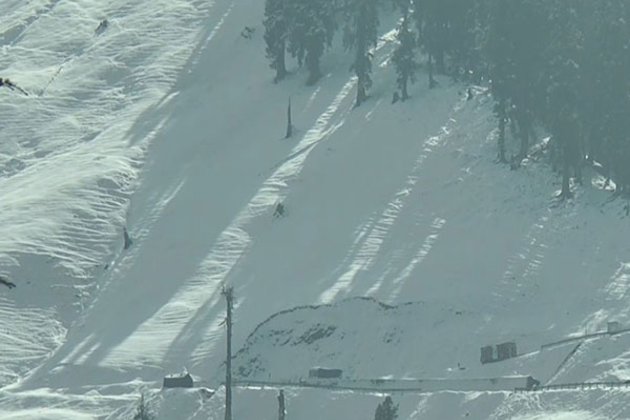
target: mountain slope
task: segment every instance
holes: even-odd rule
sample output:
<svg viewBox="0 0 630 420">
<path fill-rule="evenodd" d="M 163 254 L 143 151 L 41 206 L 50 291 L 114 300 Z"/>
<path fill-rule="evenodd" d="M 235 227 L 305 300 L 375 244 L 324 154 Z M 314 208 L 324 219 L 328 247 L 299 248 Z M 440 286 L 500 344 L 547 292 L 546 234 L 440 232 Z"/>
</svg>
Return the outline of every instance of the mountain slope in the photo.
<svg viewBox="0 0 630 420">
<path fill-rule="evenodd" d="M 37 182 L 70 178 L 82 181 L 77 189 L 59 187 L 64 196 L 82 198 L 51 207 L 53 225 L 33 225 L 32 230 L 13 231 L 22 242 L 37 241 L 38 248 L 6 248 L 5 254 L 36 253 L 66 261 L 53 251 L 80 249 L 75 265 L 54 271 L 46 261 L 31 264 L 40 279 L 54 273 L 62 284 L 74 284 L 63 273 L 94 279 L 79 317 L 63 311 L 57 299 L 33 288 L 16 295 L 17 307 L 27 309 L 29 299 L 40 299 L 37 308 L 54 308 L 54 326 L 63 321 L 69 333 L 58 330 L 33 364 L 39 368 L 0 395 L 5 415 L 33 415 L 22 408 L 55 405 L 81 416 L 125 416 L 142 387 L 157 388 L 163 375 L 185 367 L 214 387 L 220 382 L 224 345 L 222 283 L 236 287 L 235 344 L 238 349 L 258 324 L 278 311 L 300 305 L 336 303 L 347 297 L 370 296 L 390 304 L 422 301 L 441 311 L 461 312 L 466 321 L 456 329 L 435 329 L 434 343 L 452 343 L 459 335 L 501 340 L 515 339 L 523 353 L 573 333 L 603 329 L 608 319 L 627 323 L 628 224 L 597 180 L 582 187 L 572 202 L 556 202 L 556 179 L 542 162 L 530 161 L 517 173 L 495 164 L 495 125 L 491 99 L 485 87 L 474 87 L 475 99 L 467 101 L 463 86 L 441 78 L 439 88 L 429 91 L 423 82 L 413 87 L 409 103 L 390 105 L 394 75 L 388 64 L 394 35 L 385 27 L 376 52 L 373 96 L 362 107 L 354 108 L 355 80 L 347 70 L 350 62 L 338 47 L 325 57 L 325 76 L 315 88 L 304 87 L 305 75 L 298 68 L 284 83 L 274 86 L 264 55 L 261 24 L 263 3 L 252 0 L 203 2 L 181 1 L 160 5 L 122 2 L 102 11 L 90 2 L 80 3 L 82 13 L 65 13 L 60 7 L 80 6 L 74 2 L 42 3 L 43 17 L 28 20 L 33 28 L 7 42 L 15 51 L 23 47 L 37 60 L 50 46 L 26 49 L 25 40 L 43 41 L 51 31 L 59 38 L 60 55 L 71 58 L 39 99 L 11 97 L 12 115 L 44 105 L 50 96 L 63 104 L 51 114 L 84 113 L 92 119 L 60 133 L 52 148 L 67 150 L 67 167 L 48 157 L 33 158 L 32 165 L 72 168 L 72 174 L 37 171 Z M 532 414 L 563 409 L 564 401 L 586 411 L 592 395 L 532 403 L 540 397 L 482 394 L 484 412 L 505 419 L 528 408 Z M 463 414 L 474 395 L 413 396 L 407 418 L 439 418 L 447 410 Z M 95 46 L 76 45 L 78 37 L 39 22 L 57 18 L 68 25 L 82 21 L 86 35 L 103 16 L 110 17 L 112 32 L 98 36 L 99 58 L 84 58 Z M 95 226 L 91 216 L 103 222 L 105 233 L 66 232 L 60 249 L 51 231 L 62 232 L 77 211 L 83 226 Z M 199 408 L 186 397 L 172 393 L 154 398 L 182 398 L 183 411 L 200 416 L 221 402 L 220 394 Z M 27 142 L 27 119 L 14 117 L 1 134 Z M 610 366 L 596 373 L 626 379 L 615 358 L 625 359 L 621 348 L 609 354 Z M 297 132 L 291 139 L 283 139 L 286 107 L 290 96 Z M 107 160 L 105 175 L 74 150 L 86 150 Z M 31 90 L 48 82 L 32 65 L 23 84 Z M 293 391 L 306 407 L 319 406 L 325 394 Z M 26 167 L 2 182 L 14 195 L 22 185 L 18 180 L 31 172 Z M 116 238 L 125 222 L 135 243 L 123 253 Z M 252 413 L 262 396 L 243 390 L 243 413 Z M 46 186 L 32 190 L 36 201 L 18 208 L 44 208 Z M 478 341 L 460 350 L 468 365 L 478 359 Z M 443 377 L 458 361 L 445 359 L 430 373 Z M 79 133 L 82 126 L 104 134 L 87 143 Z M 257 28 L 252 41 L 238 35 L 245 25 Z M 277 202 L 285 205 L 285 217 L 272 216 Z M 99 95 L 111 95 L 114 105 L 100 105 Z M 431 353 L 427 351 L 417 365 L 431 365 Z M 596 377 L 587 369 L 581 368 L 580 381 Z M 100 207 L 102 193 L 116 208 Z M 347 411 L 365 397 L 348 398 Z M 41 364 L 41 359 L 62 340 L 61 346 Z M 590 365 L 584 357 L 565 366 Z M 73 292 L 60 300 L 71 307 Z M 28 151 L 45 150 L 43 140 Z M 407 372 L 405 366 L 395 366 L 397 375 Z"/>
</svg>

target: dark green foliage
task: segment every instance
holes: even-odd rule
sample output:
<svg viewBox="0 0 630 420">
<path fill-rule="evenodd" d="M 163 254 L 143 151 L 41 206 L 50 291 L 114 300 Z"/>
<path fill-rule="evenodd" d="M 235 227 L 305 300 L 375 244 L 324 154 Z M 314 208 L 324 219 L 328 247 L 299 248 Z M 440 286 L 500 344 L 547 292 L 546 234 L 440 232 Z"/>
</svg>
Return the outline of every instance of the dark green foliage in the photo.
<svg viewBox="0 0 630 420">
<path fill-rule="evenodd" d="M 580 109 L 584 132 L 584 144 L 586 157 L 589 162 L 596 161 L 604 166 L 605 172 L 616 181 L 618 192 L 630 193 L 630 120 L 628 116 L 630 112 L 630 30 L 629 26 L 630 6 L 625 0 L 607 0 L 602 2 L 592 3 L 583 1 L 582 12 L 577 18 L 582 29 L 582 47 L 580 53 L 581 90 L 588 100 L 582 99 Z"/>
<path fill-rule="evenodd" d="M 394 420 L 398 418 L 398 405 L 394 405 L 394 404 L 390 396 L 387 396 L 383 402 L 378 405 L 375 413 L 374 420 Z"/>
<path fill-rule="evenodd" d="M 133 420 L 153 420 L 153 416 L 150 413 L 146 405 L 144 394 L 142 394 L 140 398 L 136 412 L 133 418 Z"/>
<path fill-rule="evenodd" d="M 266 45 L 266 53 L 267 57 L 270 61 L 270 67 L 276 71 L 275 82 L 282 80 L 287 74 L 285 59 L 286 41 L 288 34 L 289 24 L 286 6 L 287 0 L 266 0 L 265 5 L 265 16 L 263 24 L 265 29 L 264 38 Z"/>
<path fill-rule="evenodd" d="M 289 50 L 293 57 L 297 58 L 299 65 L 305 64 L 309 72 L 307 84 L 311 85 L 317 82 L 321 77 L 320 60 L 327 46 L 331 44 L 336 26 L 335 21 L 335 0 L 290 0 L 287 11 L 289 18 Z"/>
<path fill-rule="evenodd" d="M 371 59 L 370 48 L 375 47 L 378 36 L 378 0 L 345 0 L 345 5 L 346 19 L 347 24 L 344 30 L 344 37 L 343 41 L 346 48 L 354 51 L 355 58 L 351 68 L 355 73 L 357 77 L 357 89 L 356 106 L 358 106 L 367 99 L 367 90 L 372 86 L 371 71 Z"/>
<path fill-rule="evenodd" d="M 521 144 L 519 154 L 514 158 L 520 160 L 526 157 L 534 120 L 534 114 L 539 105 L 545 101 L 540 82 L 542 67 L 544 63 L 544 47 L 548 38 L 547 31 L 547 21 L 545 17 L 544 0 L 493 0 L 486 47 L 486 51 L 490 66 L 490 73 L 493 94 L 498 101 L 504 101 L 506 114 L 515 124 Z"/>
<path fill-rule="evenodd" d="M 415 77 L 418 64 L 415 57 L 416 37 L 410 28 L 410 14 L 411 0 L 399 0 L 403 15 L 402 22 L 397 34 L 398 46 L 394 52 L 392 58 L 397 74 L 397 85 L 401 92 L 401 100 L 404 101 L 409 98 L 408 91 L 408 83 L 415 83 Z"/>
<path fill-rule="evenodd" d="M 549 1 L 548 6 L 551 10 L 549 16 L 549 24 L 552 29 L 547 47 L 545 51 L 546 59 L 539 72 L 542 76 L 542 84 L 545 88 L 546 106 L 541 108 L 544 112 L 540 118 L 552 135 L 552 141 L 556 142 L 562 169 L 562 186 L 561 197 L 566 198 L 571 196 L 570 185 L 570 178 L 572 173 L 580 180 L 580 171 L 583 152 L 581 137 L 583 132 L 580 126 L 580 109 L 581 73 L 579 59 L 579 51 L 583 38 L 578 23 L 577 14 L 572 11 L 565 12 L 561 11 L 563 5 L 553 0 Z"/>
<path fill-rule="evenodd" d="M 397 38 L 398 44 L 392 56 L 399 91 L 394 94 L 394 101 L 408 99 L 408 83 L 413 83 L 420 58 L 426 59 L 429 87 L 437 87 L 434 72 L 448 75 L 460 81 L 489 84 L 494 99 L 498 128 L 498 160 L 517 168 L 528 156 L 538 128 L 552 136 L 547 148 L 553 168 L 562 174 L 562 198 L 571 196 L 571 182 L 581 183 L 583 166 L 589 165 L 608 178 L 609 185 L 615 185 L 618 193 L 630 194 L 630 4 L 627 0 L 267 0 L 265 19 L 267 51 L 278 80 L 285 74 L 283 54 L 286 50 L 309 70 L 308 84 L 315 83 L 321 75 L 319 64 L 321 56 L 331 43 L 339 22 L 343 22 L 345 48 L 353 53 L 352 69 L 357 77 L 357 106 L 365 101 L 372 82 L 371 52 L 377 41 L 380 5 L 393 2 L 401 17 Z"/>
</svg>

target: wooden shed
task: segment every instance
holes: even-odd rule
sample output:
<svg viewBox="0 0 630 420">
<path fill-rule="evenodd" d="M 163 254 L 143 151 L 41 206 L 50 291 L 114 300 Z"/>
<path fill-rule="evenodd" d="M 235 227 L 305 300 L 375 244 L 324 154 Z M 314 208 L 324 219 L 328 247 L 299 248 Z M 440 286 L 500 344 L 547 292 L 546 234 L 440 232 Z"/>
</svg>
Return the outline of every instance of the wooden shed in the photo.
<svg viewBox="0 0 630 420">
<path fill-rule="evenodd" d="M 185 375 L 181 376 L 168 376 L 164 378 L 163 383 L 163 388 L 189 388 L 193 387 L 193 380 L 190 374 L 186 373 Z"/>
<path fill-rule="evenodd" d="M 481 356 L 480 360 L 482 364 L 490 363 L 494 361 L 495 360 L 494 355 L 493 346 L 489 345 L 481 348 Z"/>
<path fill-rule="evenodd" d="M 309 378 L 339 378 L 342 376 L 342 369 L 334 369 L 328 368 L 316 367 L 309 370 Z"/>
</svg>

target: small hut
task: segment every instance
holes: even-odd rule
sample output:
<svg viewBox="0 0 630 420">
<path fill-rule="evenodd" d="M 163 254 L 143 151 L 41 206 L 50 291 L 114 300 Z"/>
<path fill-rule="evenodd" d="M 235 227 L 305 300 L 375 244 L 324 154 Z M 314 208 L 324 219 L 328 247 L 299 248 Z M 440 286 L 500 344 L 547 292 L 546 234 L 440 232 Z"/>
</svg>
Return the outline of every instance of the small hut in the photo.
<svg viewBox="0 0 630 420">
<path fill-rule="evenodd" d="M 489 345 L 488 345 L 481 348 L 481 356 L 480 360 L 482 364 L 490 363 L 494 361 L 493 346 Z"/>
<path fill-rule="evenodd" d="M 193 388 L 193 380 L 190 374 L 186 373 L 185 375 L 177 376 L 168 376 L 164 378 L 163 383 L 163 388 Z"/>
<path fill-rule="evenodd" d="M 323 378 L 327 379 L 334 378 L 341 378 L 342 374 L 342 369 L 334 369 L 318 367 L 315 367 L 309 370 L 309 378 Z"/>
</svg>

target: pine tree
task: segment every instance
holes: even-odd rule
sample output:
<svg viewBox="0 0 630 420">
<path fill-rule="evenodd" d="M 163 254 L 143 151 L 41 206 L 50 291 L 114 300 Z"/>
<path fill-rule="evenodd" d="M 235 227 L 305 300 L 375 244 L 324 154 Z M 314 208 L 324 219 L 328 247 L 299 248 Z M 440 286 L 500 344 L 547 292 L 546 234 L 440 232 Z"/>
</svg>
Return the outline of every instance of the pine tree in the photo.
<svg viewBox="0 0 630 420">
<path fill-rule="evenodd" d="M 449 3 L 447 10 L 447 24 L 445 30 L 446 39 L 445 46 L 445 51 L 449 55 L 451 64 L 450 75 L 456 79 L 469 79 L 470 75 L 477 72 L 480 64 L 481 56 L 479 49 L 477 47 L 481 34 L 478 26 L 479 20 L 482 16 L 482 9 L 478 6 L 484 2 L 477 0 L 473 1 L 467 0 L 448 0 L 444 3 Z"/>
<path fill-rule="evenodd" d="M 427 55 L 427 61 L 429 88 L 433 88 L 438 85 L 434 78 L 434 58 L 436 54 L 436 39 L 439 37 L 437 33 L 439 25 L 433 16 L 435 12 L 435 0 L 413 0 L 413 8 L 412 17 L 415 23 L 416 29 L 418 35 L 417 40 L 417 45 L 422 48 Z"/>
<path fill-rule="evenodd" d="M 288 30 L 288 10 L 285 4 L 288 0 L 266 0 L 265 4 L 264 19 L 263 24 L 265 29 L 264 38 L 266 45 L 266 53 L 267 57 L 270 61 L 270 67 L 276 71 L 274 82 L 282 80 L 287 74 L 285 59 L 286 41 Z"/>
<path fill-rule="evenodd" d="M 553 33 L 548 44 L 545 52 L 547 59 L 542 72 L 546 103 L 541 119 L 552 134 L 552 140 L 556 142 L 560 151 L 562 170 L 562 189 L 560 195 L 563 199 L 571 197 L 570 180 L 572 173 L 580 180 L 580 171 L 583 155 L 581 139 L 583 132 L 580 121 L 580 99 L 577 92 L 581 89 L 581 69 L 579 63 L 579 51 L 581 47 L 581 32 L 575 10 L 567 10 L 562 1 L 548 0 L 549 14 L 549 23 L 553 29 Z"/>
<path fill-rule="evenodd" d="M 581 92 L 589 99 L 580 101 L 582 115 L 579 119 L 584 123 L 588 161 L 603 165 L 603 174 L 609 178 L 614 178 L 618 193 L 630 192 L 630 142 L 627 135 L 630 130 L 630 98 L 627 93 L 630 89 L 630 58 L 629 49 L 630 29 L 627 22 L 630 21 L 630 6 L 624 0 L 610 0 L 603 2 L 585 2 L 578 11 L 582 11 L 580 18 L 584 39 L 584 47 L 581 51 L 582 59 L 580 63 L 582 77 Z"/>
<path fill-rule="evenodd" d="M 383 402 L 378 405 L 375 413 L 374 420 L 396 420 L 398 417 L 398 405 L 394 405 L 394 404 L 390 396 L 387 396 Z"/>
<path fill-rule="evenodd" d="M 348 49 L 353 49 L 355 54 L 355 58 L 351 68 L 355 73 L 357 77 L 357 87 L 356 106 L 360 106 L 367 98 L 367 90 L 372 86 L 371 71 L 371 57 L 370 48 L 376 46 L 378 34 L 378 0 L 347 0 L 348 25 L 344 34 L 344 46 Z"/>
<path fill-rule="evenodd" d="M 408 91 L 408 82 L 415 83 L 415 76 L 418 65 L 415 59 L 415 55 L 416 39 L 414 34 L 409 27 L 411 0 L 399 0 L 399 5 L 403 14 L 402 22 L 397 34 L 397 39 L 399 43 L 398 48 L 393 52 L 392 60 L 395 66 L 397 74 L 397 85 L 401 92 L 401 100 L 404 101 L 409 98 Z"/>
<path fill-rule="evenodd" d="M 315 84 L 321 77 L 320 60 L 327 46 L 331 45 L 335 27 L 335 2 L 330 0 L 291 0 L 288 10 L 290 15 L 289 40 L 289 51 L 298 61 L 299 65 L 305 64 L 309 72 L 307 85 Z"/>
<path fill-rule="evenodd" d="M 138 403 L 138 408 L 137 406 L 136 412 L 133 418 L 133 420 L 151 420 L 154 418 L 153 417 L 150 413 L 146 405 L 144 394 L 142 394 Z"/>
<path fill-rule="evenodd" d="M 490 77 L 492 81 L 492 92 L 496 101 L 504 104 L 496 109 L 506 113 L 498 119 L 502 125 L 501 118 L 508 118 L 515 124 L 516 132 L 520 138 L 520 151 L 515 158 L 518 163 L 527 155 L 536 112 L 544 103 L 544 92 L 540 80 L 545 58 L 543 46 L 548 44 L 547 24 L 543 4 L 545 0 L 492 0 L 491 13 L 485 46 L 485 52 L 490 64 Z"/>
</svg>

